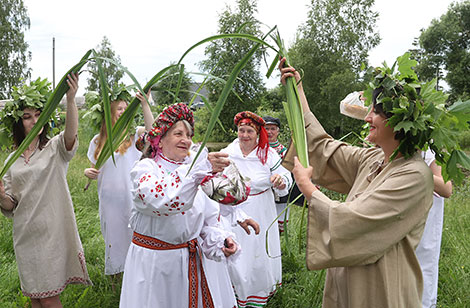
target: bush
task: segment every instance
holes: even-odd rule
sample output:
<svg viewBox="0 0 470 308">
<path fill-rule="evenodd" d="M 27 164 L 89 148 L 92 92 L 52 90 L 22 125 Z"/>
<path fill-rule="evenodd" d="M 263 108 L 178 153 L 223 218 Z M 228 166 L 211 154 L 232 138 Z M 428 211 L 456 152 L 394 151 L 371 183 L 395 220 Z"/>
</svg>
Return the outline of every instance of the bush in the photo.
<svg viewBox="0 0 470 308">
<path fill-rule="evenodd" d="M 460 142 L 459 142 L 462 149 L 470 151 L 470 131 L 464 131 L 460 137 Z"/>
</svg>

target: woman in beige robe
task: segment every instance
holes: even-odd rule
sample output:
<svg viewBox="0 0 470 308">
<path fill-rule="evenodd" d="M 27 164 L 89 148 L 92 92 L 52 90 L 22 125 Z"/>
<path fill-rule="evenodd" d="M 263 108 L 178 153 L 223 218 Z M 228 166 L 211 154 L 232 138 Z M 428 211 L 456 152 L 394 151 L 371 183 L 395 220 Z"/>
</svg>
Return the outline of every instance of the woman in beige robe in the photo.
<svg viewBox="0 0 470 308">
<path fill-rule="evenodd" d="M 370 125 L 369 141 L 376 144 L 376 148 L 363 148 L 351 146 L 335 140 L 326 133 L 309 108 L 301 83 L 298 88 L 305 119 L 310 167 L 305 168 L 300 164 L 292 146 L 288 151 L 284 163 L 293 173 L 300 190 L 309 200 L 307 251 L 307 265 L 310 270 L 328 269 L 324 290 L 323 307 L 417 307 L 421 306 L 422 286 L 422 276 L 418 261 L 414 252 L 420 240 L 428 212 L 432 204 L 433 181 L 431 172 L 418 153 L 406 160 L 400 153 L 390 162 L 389 157 L 399 144 L 392 127 L 386 125 L 387 119 L 380 105 L 375 105 L 365 118 Z M 345 202 L 331 200 L 316 188 L 312 181 L 328 189 L 349 195 Z M 293 67 L 284 68 L 285 58 L 280 63 L 281 82 L 285 84 L 285 78 L 293 76 L 299 81 L 300 77 Z"/>
</svg>

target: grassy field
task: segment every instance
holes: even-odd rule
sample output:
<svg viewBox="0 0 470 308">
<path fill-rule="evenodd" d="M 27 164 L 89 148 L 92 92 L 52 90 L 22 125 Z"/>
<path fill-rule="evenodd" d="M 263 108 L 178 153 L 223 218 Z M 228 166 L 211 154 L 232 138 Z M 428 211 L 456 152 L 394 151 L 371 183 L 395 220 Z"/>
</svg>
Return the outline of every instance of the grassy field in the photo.
<svg viewBox="0 0 470 308">
<path fill-rule="evenodd" d="M 61 296 L 64 307 L 87 307 L 105 308 L 118 307 L 119 299 L 119 287 L 113 292 L 110 279 L 104 275 L 104 243 L 101 235 L 98 211 L 98 201 L 95 181 L 85 193 L 83 189 L 87 182 L 82 171 L 89 166 L 86 153 L 91 134 L 81 127 L 80 136 L 80 146 L 76 155 L 70 163 L 68 175 L 68 181 L 74 204 L 78 228 L 86 256 L 88 271 L 94 284 L 90 287 L 75 285 L 68 286 Z M 470 184 L 468 180 L 463 186 L 454 189 L 454 194 L 446 203 L 444 229 L 440 267 L 438 307 L 470 307 L 470 242 L 468 238 L 470 231 Z M 307 271 L 305 265 L 304 245 L 305 239 L 305 229 L 300 231 L 301 207 L 293 206 L 291 213 L 288 238 L 282 237 L 283 257 L 283 286 L 267 306 L 270 308 L 279 307 L 321 307 L 321 303 L 325 271 Z M 28 300 L 21 293 L 11 234 L 12 222 L 0 214 L 0 308 L 19 307 L 30 307 Z M 4 161 L 7 153 L 0 153 L 0 160 Z M 302 244 L 299 249 L 299 235 Z"/>
</svg>

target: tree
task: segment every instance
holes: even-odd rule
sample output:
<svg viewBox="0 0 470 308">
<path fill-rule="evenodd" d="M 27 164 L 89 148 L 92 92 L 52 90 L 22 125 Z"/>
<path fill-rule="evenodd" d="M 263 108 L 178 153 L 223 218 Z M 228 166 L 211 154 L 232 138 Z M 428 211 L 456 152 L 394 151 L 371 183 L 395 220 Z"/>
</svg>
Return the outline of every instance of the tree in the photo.
<svg viewBox="0 0 470 308">
<path fill-rule="evenodd" d="M 442 69 L 447 73 L 444 78 L 450 88 L 450 100 L 452 101 L 458 98 L 466 99 L 470 97 L 470 1 L 467 0 L 462 2 L 455 2 L 450 5 L 447 13 L 441 16 L 439 20 L 434 19 L 429 27 L 421 31 L 418 47 L 420 48 L 417 53 L 420 58 L 419 71 L 420 77 L 426 79 L 431 79 L 442 73 Z"/>
<path fill-rule="evenodd" d="M 241 72 L 239 76 L 239 80 L 234 84 L 233 89 L 236 94 L 230 94 L 225 103 L 223 113 L 218 117 L 226 129 L 233 129 L 233 119 L 236 113 L 245 110 L 255 111 L 261 100 L 262 95 L 265 91 L 265 87 L 259 69 L 262 53 L 262 51 L 258 51 L 250 60 L 250 61 Z M 254 45 L 254 42 L 244 39 L 225 39 L 212 42 L 205 50 L 205 55 L 209 58 L 200 63 L 203 70 L 223 79 L 227 78 L 234 67 Z M 254 14 L 257 10 L 257 4 L 256 0 L 237 0 L 237 6 L 235 10 L 227 6 L 225 11 L 219 17 L 219 28 L 218 33 L 235 33 L 240 32 L 260 36 L 259 23 L 255 18 Z M 225 84 L 212 78 L 206 85 L 209 90 L 209 102 L 216 102 Z M 229 132 L 223 132 L 218 124 L 213 131 L 212 136 L 214 141 L 227 141 L 234 136 Z"/>
<path fill-rule="evenodd" d="M 311 108 L 328 133 L 338 138 L 350 131 L 360 131 L 361 122 L 341 115 L 339 111 L 339 102 L 350 92 L 363 89 L 361 67 L 367 64 L 368 51 L 379 43 L 380 39 L 378 35 L 374 30 L 378 14 L 371 9 L 375 0 L 319 0 L 311 2 L 307 22 L 300 27 L 297 40 L 289 51 L 291 64 L 298 69 L 304 71 L 303 82 L 304 89 Z"/>
<path fill-rule="evenodd" d="M 152 87 L 153 97 L 155 101 L 158 105 L 167 106 L 173 103 L 179 76 L 179 67 L 173 67 L 167 71 L 164 78 L 160 80 L 157 84 Z M 191 87 L 192 80 L 186 72 L 187 71 L 183 71 L 183 76 L 178 96 L 175 102 L 189 102 L 193 95 L 194 94 L 189 92 Z"/>
<path fill-rule="evenodd" d="M 112 63 L 108 61 L 102 61 L 103 68 L 105 76 L 107 81 L 107 85 L 111 88 L 118 86 L 119 82 L 123 76 L 123 71 L 118 67 Z M 112 59 L 116 62 L 120 64 L 121 62 L 120 57 L 116 55 L 114 51 L 108 38 L 104 36 L 101 42 L 101 44 L 97 46 L 97 55 L 100 57 Z M 96 62 L 89 62 L 88 65 L 90 72 L 90 76 L 87 80 L 88 82 L 87 91 L 99 91 L 100 87 L 99 85 L 98 70 Z"/>
<path fill-rule="evenodd" d="M 9 97 L 12 90 L 12 86 L 19 85 L 22 79 L 26 79 L 30 77 L 30 70 L 27 65 L 31 58 L 31 54 L 28 50 L 29 45 L 24 41 L 24 30 L 28 30 L 30 26 L 30 20 L 28 16 L 26 7 L 24 5 L 22 0 L 2 0 L 0 6 L 0 99 L 5 99 Z"/>
</svg>

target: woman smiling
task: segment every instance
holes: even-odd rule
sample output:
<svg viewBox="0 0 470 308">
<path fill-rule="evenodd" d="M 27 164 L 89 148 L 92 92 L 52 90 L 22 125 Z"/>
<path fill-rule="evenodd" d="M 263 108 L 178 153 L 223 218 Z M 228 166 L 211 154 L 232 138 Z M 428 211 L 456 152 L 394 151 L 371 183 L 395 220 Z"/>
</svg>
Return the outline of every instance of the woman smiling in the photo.
<svg viewBox="0 0 470 308">
<path fill-rule="evenodd" d="M 379 86 L 372 93 L 372 108 L 365 118 L 370 126 L 368 140 L 377 146 L 372 148 L 355 147 L 335 140 L 325 132 L 321 125 L 310 110 L 300 81 L 298 90 L 305 118 L 310 167 L 304 169 L 291 148 L 286 155 L 285 164 L 293 173 L 300 190 L 309 201 L 309 214 L 307 237 L 307 265 L 310 270 L 328 269 L 324 288 L 323 307 L 420 307 L 423 281 L 415 250 L 420 240 L 428 212 L 432 203 L 433 180 L 431 171 L 422 159 L 416 143 L 410 136 L 389 124 L 392 114 L 383 104 L 396 98 Z M 285 66 L 285 58 L 280 62 L 281 82 L 285 84 L 286 78 L 293 77 L 299 81 L 301 76 L 294 68 Z M 347 195 L 346 202 L 332 200 L 318 190 L 313 183 Z M 396 89 L 389 93 L 403 93 L 401 84 L 397 83 Z M 405 151 L 399 149 L 406 137 Z M 386 76 L 393 80 L 394 76 Z"/>
<path fill-rule="evenodd" d="M 209 199 L 199 188 L 201 181 L 214 171 L 223 171 L 218 166 L 227 165 L 223 153 L 201 154 L 190 171 L 191 164 L 195 158 L 195 153 L 190 150 L 193 135 L 194 119 L 191 111 L 183 102 L 166 107 L 156 119 L 152 129 L 136 143 L 139 147 L 145 142 L 147 147 L 144 151 L 143 159 L 136 163 L 131 171 L 133 203 L 130 221 L 130 225 L 134 232 L 126 260 L 122 288 L 120 307 L 221 307 L 234 307 L 235 299 L 226 270 L 218 273 L 218 277 L 211 276 L 207 271 L 205 256 L 217 261 L 221 261 L 237 252 L 237 247 L 230 232 L 225 231 L 218 226 L 219 209 L 217 204 Z"/>
<path fill-rule="evenodd" d="M 236 225 L 244 219 L 237 216 L 231 208 L 221 205 L 221 213 L 225 223 L 237 237 L 243 249 L 237 262 L 229 265 L 229 271 L 238 301 L 239 307 L 254 306 L 260 307 L 265 305 L 281 283 L 282 275 L 282 269 L 279 233 L 277 229 L 268 230 L 269 225 L 277 220 L 277 215 L 273 189 L 281 196 L 287 195 L 292 182 L 290 174 L 281 164 L 281 159 L 277 152 L 269 146 L 264 120 L 256 114 L 249 111 L 245 111 L 237 114 L 234 119 L 234 123 L 237 127 L 239 137 L 227 147 L 220 151 L 228 154 L 230 159 L 234 162 L 242 175 L 250 179 L 250 186 L 251 190 L 248 199 L 237 206 L 259 224 L 261 236 L 257 236 L 246 234 Z M 265 235 L 268 231 L 268 253 L 265 244 Z"/>
</svg>

